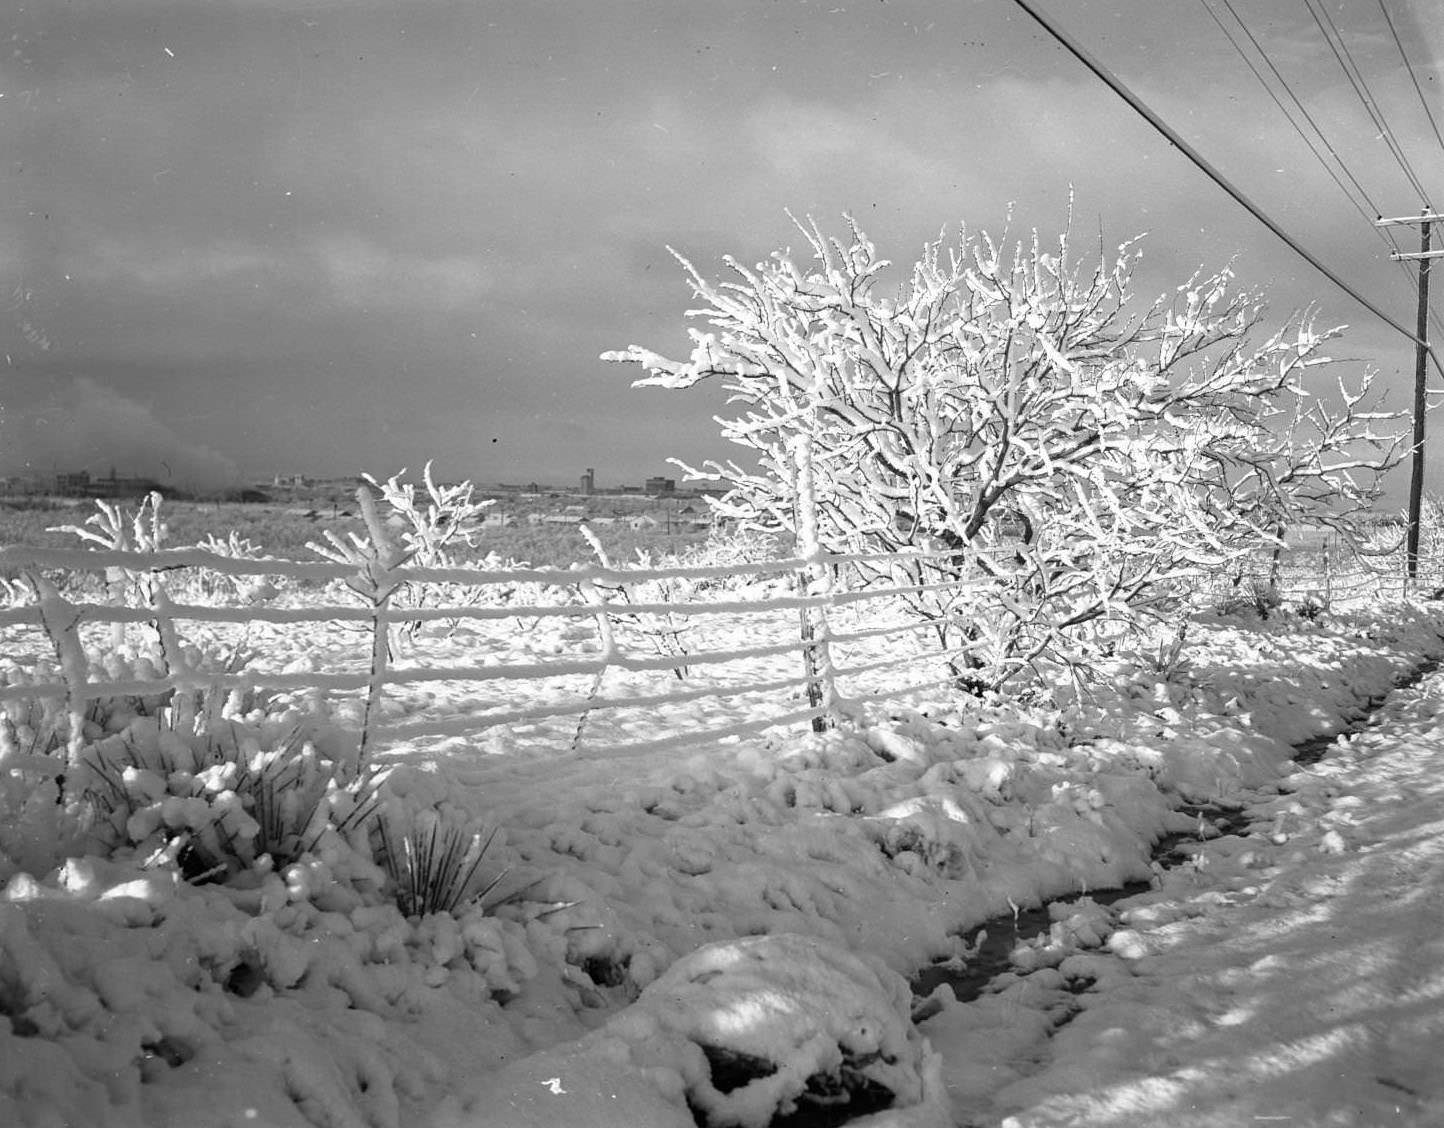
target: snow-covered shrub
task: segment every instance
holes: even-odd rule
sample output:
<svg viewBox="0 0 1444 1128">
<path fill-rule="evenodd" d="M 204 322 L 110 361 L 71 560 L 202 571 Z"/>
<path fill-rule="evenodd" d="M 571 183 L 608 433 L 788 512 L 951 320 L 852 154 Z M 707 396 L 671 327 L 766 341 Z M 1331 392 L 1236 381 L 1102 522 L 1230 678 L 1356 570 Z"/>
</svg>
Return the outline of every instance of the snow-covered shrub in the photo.
<svg viewBox="0 0 1444 1128">
<path fill-rule="evenodd" d="M 877 292 L 889 265 L 854 223 L 846 239 L 829 239 L 811 222 L 799 225 L 813 262 L 780 251 L 751 270 L 728 257 L 735 280 L 713 284 L 680 257 L 710 330 L 691 329 L 692 355 L 678 362 L 636 345 L 602 357 L 646 369 L 637 385 L 682 389 L 710 378 L 721 381 L 738 413 L 722 422 L 722 435 L 756 456 L 757 469 L 712 462 L 697 470 L 678 462 L 690 480 L 722 481 L 732 487 L 713 509 L 744 527 L 778 532 L 830 552 L 908 554 L 854 565 L 865 580 L 909 588 L 909 606 L 932 626 L 962 683 L 992 689 L 1030 673 L 1086 672 L 1090 654 L 1177 612 L 1199 582 L 1268 543 L 1283 524 L 1305 522 L 1346 530 L 1377 494 L 1378 476 L 1398 460 L 1398 439 L 1373 430 L 1387 415 L 1364 408 L 1371 376 L 1325 399 L 1304 385 L 1331 336 L 1304 321 L 1250 346 L 1263 309 L 1256 296 L 1231 292 L 1231 271 L 1196 276 L 1146 309 L 1136 309 L 1130 286 L 1136 250 L 1131 242 L 1090 270 L 1073 263 L 1066 232 L 1051 252 L 1035 236 L 1009 253 L 987 236 L 929 243 L 894 298 Z"/>
<path fill-rule="evenodd" d="M 237 576 L 211 568 L 176 568 L 160 562 L 147 571 L 112 565 L 104 568 L 106 592 L 116 605 L 159 608 L 170 599 L 208 603 L 236 601 L 248 604 L 266 602 L 278 595 L 274 577 Z M 54 526 L 49 531 L 73 533 L 99 551 L 150 553 L 160 552 L 169 536 L 169 529 L 160 519 L 161 494 L 152 492 L 132 514 L 124 506 L 97 499 L 98 512 L 81 525 Z M 202 655 L 195 646 L 185 644 L 175 633 L 174 624 L 161 614 L 151 624 L 154 633 L 146 671 L 133 671 L 133 677 L 154 678 L 183 665 L 193 672 L 207 669 L 229 674 L 239 668 L 243 654 L 238 643 L 224 660 Z M 231 559 L 264 560 L 261 548 L 232 531 L 224 541 L 209 533 L 194 546 Z M 115 659 L 123 662 L 133 648 L 124 622 L 111 624 L 106 672 L 111 680 L 120 680 L 122 675 L 110 667 Z M 34 575 L 24 578 L 24 588 L 12 587 L 11 596 L 43 603 L 44 591 L 60 592 L 49 577 Z M 51 633 L 59 656 L 66 643 Z"/>
<path fill-rule="evenodd" d="M 388 525 L 396 531 L 407 554 L 407 563 L 422 568 L 448 568 L 461 564 L 460 552 L 475 549 L 484 511 L 495 503 L 495 499 L 474 499 L 474 484 L 467 480 L 454 485 L 439 485 L 432 476 L 432 463 L 428 461 L 423 470 L 424 496 L 418 497 L 417 485 L 402 480 L 405 469 L 382 483 L 369 474 L 362 475 L 377 491 L 389 510 Z M 452 605 L 470 606 L 478 602 L 484 589 L 465 585 L 408 581 L 397 595 L 396 606 L 418 608 Z M 406 635 L 413 636 L 420 631 L 421 621 L 411 621 L 401 628 Z"/>
<path fill-rule="evenodd" d="M 98 648 L 51 632 L 55 655 L 0 662 L 0 685 L 12 688 L 37 687 L 35 695 L 11 698 L 0 709 L 0 870 L 44 873 L 73 851 L 141 851 L 162 861 L 168 848 L 190 878 L 207 871 L 234 873 L 269 853 L 275 862 L 298 853 L 287 837 L 303 808 L 315 806 L 316 770 L 309 762 L 318 739 L 326 745 L 325 763 L 346 760 L 346 741 L 335 732 L 321 737 L 318 724 L 309 721 L 304 742 L 293 718 L 266 720 L 272 704 L 263 694 L 244 688 L 165 688 L 165 673 L 179 663 L 193 679 L 231 674 L 247 660 L 242 646 L 197 645 L 162 636 Z M 162 682 L 157 691 L 52 696 L 54 686 L 65 685 L 73 691 L 81 683 L 103 689 L 110 683 Z"/>
<path fill-rule="evenodd" d="M 1260 620 L 1267 620 L 1273 612 L 1283 604 L 1283 597 L 1277 586 L 1266 577 L 1245 574 L 1230 593 L 1221 601 L 1216 609 L 1219 614 L 1234 615 L 1249 613 L 1256 615 Z"/>
<path fill-rule="evenodd" d="M 609 629 L 624 637 L 634 635 L 660 657 L 683 658 L 688 654 L 687 635 L 691 633 L 692 623 L 687 617 L 670 611 L 644 612 L 625 610 L 635 604 L 671 604 L 690 601 L 696 593 L 691 578 L 675 576 L 653 576 L 638 579 L 635 583 L 609 583 L 593 579 L 578 592 L 584 599 L 589 591 L 608 606 Z M 604 568 L 614 569 L 615 565 L 594 532 L 584 524 L 580 531 Z M 668 562 L 654 558 L 652 551 L 638 548 L 636 565 L 641 571 L 662 570 Z M 682 665 L 673 667 L 673 673 L 678 680 L 685 680 L 688 670 Z M 593 696 L 600 688 L 600 674 L 592 689 Z"/>
<path fill-rule="evenodd" d="M 160 550 L 168 536 L 168 528 L 160 519 L 161 494 L 151 491 L 132 514 L 122 503 L 111 504 L 103 499 L 94 499 L 98 510 L 81 525 L 51 526 L 47 531 L 72 533 L 96 549 L 106 551 L 152 553 Z M 153 604 L 160 588 L 159 573 L 139 571 L 119 566 L 104 568 L 105 591 L 111 601 L 121 607 L 133 601 L 142 605 Z M 111 628 L 112 645 L 118 647 L 125 642 L 126 632 L 124 623 L 114 623 Z"/>
<path fill-rule="evenodd" d="M 147 694 L 125 693 L 88 697 L 81 710 L 81 741 L 92 741 L 121 730 L 136 718 L 164 717 L 169 725 L 197 731 L 212 719 L 264 712 L 270 707 L 266 694 L 247 688 L 216 690 L 201 687 L 180 693 L 170 688 Z M 169 664 L 161 638 L 156 637 L 104 648 L 76 644 L 74 674 L 89 684 L 156 681 L 162 679 Z M 52 754 L 68 744 L 72 736 L 69 708 L 64 698 L 39 696 L 7 701 L 0 709 L 0 727 L 5 740 L 28 753 Z M 176 645 L 175 655 L 193 677 L 231 675 L 248 663 L 251 653 L 243 643 L 225 645 L 210 639 Z M 0 686 L 53 685 L 67 682 L 65 658 L 59 653 L 24 664 L 0 657 Z"/>
<path fill-rule="evenodd" d="M 91 835 L 104 853 L 132 852 L 152 865 L 174 863 L 189 881 L 227 880 L 247 870 L 278 871 L 314 851 L 327 832 L 346 833 L 362 824 L 375 805 L 375 778 L 355 776 L 344 737 L 294 716 L 254 726 L 225 720 L 198 734 L 169 729 L 159 718 L 137 718 L 119 732 L 84 747 L 78 767 L 67 777 L 67 788 L 93 813 Z"/>
<path fill-rule="evenodd" d="M 62 803 L 64 759 L 54 754 L 65 748 L 69 719 L 63 703 L 50 699 L 8 700 L 0 709 L 0 884 L 15 871 L 45 872 L 74 835 Z M 0 666 L 0 685 L 20 685 L 33 676 L 7 662 Z"/>
<path fill-rule="evenodd" d="M 1137 664 L 1139 668 L 1167 680 L 1174 680 L 1185 670 L 1188 627 L 1188 620 L 1180 619 L 1166 639 L 1155 640 L 1154 645 L 1142 654 Z"/>
<path fill-rule="evenodd" d="M 802 1122 L 836 1124 L 895 1108 L 899 1123 L 938 1124 L 952 1122 L 938 1072 L 939 1060 L 910 1020 L 911 999 L 905 980 L 874 957 L 860 956 L 814 937 L 783 933 L 708 944 L 679 959 L 643 991 L 638 1001 L 590 1038 L 610 1044 L 608 1055 L 679 1079 L 697 1123 L 718 1128 L 764 1128 L 797 1115 Z"/>
<path fill-rule="evenodd" d="M 678 563 L 688 567 L 720 567 L 734 570 L 733 574 L 722 577 L 704 577 L 694 581 L 698 592 L 720 591 L 729 592 L 755 585 L 757 577 L 748 573 L 747 566 L 782 559 L 790 554 L 782 549 L 777 535 L 753 528 L 743 528 L 729 523 L 714 526 L 704 543 L 687 547 L 678 557 Z"/>
<path fill-rule="evenodd" d="M 280 577 L 237 575 L 211 568 L 200 568 L 187 575 L 175 594 L 188 598 L 197 597 L 200 602 L 238 603 L 248 605 L 270 602 L 278 594 Z M 224 540 L 209 532 L 193 546 L 216 555 L 236 560 L 255 561 L 267 559 L 263 548 L 232 530 Z"/>
<path fill-rule="evenodd" d="M 475 882 L 476 875 L 497 833 L 497 827 L 485 835 L 481 823 L 453 805 L 442 800 L 428 807 L 408 809 L 405 804 L 386 804 L 369 825 L 373 858 L 386 872 L 398 908 L 405 917 L 422 917 L 437 913 L 459 915 L 465 907 L 487 896 L 505 875 L 505 870 L 483 886 Z"/>
<path fill-rule="evenodd" d="M 424 499 L 418 500 L 416 485 L 402 480 L 405 469 L 382 483 L 369 474 L 362 475 L 378 492 L 391 511 L 392 523 L 399 531 L 402 543 L 420 567 L 447 567 L 453 560 L 453 554 L 462 547 L 473 548 L 484 510 L 495 504 L 494 499 L 473 499 L 474 485 L 468 480 L 451 486 L 438 484 L 432 476 L 432 463 L 428 461 L 423 470 Z"/>
<path fill-rule="evenodd" d="M 342 581 L 345 587 L 373 610 L 369 680 L 361 721 L 360 759 L 364 766 L 368 754 L 372 719 L 378 711 L 385 681 L 385 672 L 392 653 L 391 640 L 382 615 L 405 581 L 396 577 L 394 571 L 409 562 L 410 552 L 399 545 L 381 517 L 374 496 L 367 486 L 360 486 L 356 496 L 366 528 L 365 537 L 352 532 L 345 540 L 329 529 L 323 531 L 327 544 L 308 542 L 308 548 L 329 561 L 354 568 L 354 572 Z"/>
<path fill-rule="evenodd" d="M 128 512 L 123 504 L 112 504 L 102 499 L 94 499 L 98 512 L 92 515 L 81 525 L 66 525 L 49 527 L 47 531 L 72 533 L 100 549 L 119 551 L 152 552 L 161 548 L 168 536 L 168 527 L 161 521 L 159 512 L 162 496 L 154 490 L 145 497 L 134 513 Z"/>
</svg>

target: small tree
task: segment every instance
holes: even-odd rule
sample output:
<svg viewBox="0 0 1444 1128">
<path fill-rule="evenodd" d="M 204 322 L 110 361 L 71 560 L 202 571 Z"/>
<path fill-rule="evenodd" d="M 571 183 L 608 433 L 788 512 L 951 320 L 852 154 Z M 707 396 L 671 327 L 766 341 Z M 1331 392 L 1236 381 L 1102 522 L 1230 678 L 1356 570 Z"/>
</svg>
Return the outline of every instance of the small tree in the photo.
<svg viewBox="0 0 1444 1128">
<path fill-rule="evenodd" d="M 428 460 L 423 469 L 424 496 L 419 496 L 415 484 L 404 481 L 405 468 L 383 483 L 368 473 L 362 476 L 377 491 L 390 510 L 389 524 L 396 527 L 409 564 L 422 568 L 446 568 L 458 565 L 460 551 L 475 549 L 485 510 L 495 504 L 495 499 L 474 499 L 474 485 L 468 480 L 452 485 L 438 484 L 432 476 L 432 463 Z M 447 602 L 476 603 L 480 590 L 456 585 L 407 581 L 402 606 L 425 609 Z M 402 632 L 409 638 L 415 637 L 422 624 L 415 619 L 403 625 Z"/>
<path fill-rule="evenodd" d="M 1138 628 L 1149 615 L 1173 615 L 1196 580 L 1230 567 L 1290 522 L 1315 521 L 1342 528 L 1376 495 L 1378 475 L 1398 461 L 1398 440 L 1373 429 L 1392 415 L 1363 409 L 1370 376 L 1332 406 L 1312 397 L 1302 381 L 1333 332 L 1316 332 L 1307 316 L 1252 349 L 1247 342 L 1263 311 L 1254 295 L 1230 293 L 1231 271 L 1196 277 L 1139 313 L 1129 289 L 1135 243 L 1088 271 L 1071 263 L 1066 232 L 1051 253 L 1034 237 L 1007 255 L 989 236 L 930 241 L 894 299 L 877 294 L 887 263 L 851 219 L 847 241 L 826 238 L 811 220 L 798 225 L 813 255 L 805 266 L 784 250 L 750 270 L 728 257 L 734 280 L 712 284 L 676 251 L 711 331 L 691 329 L 692 355 L 678 362 L 636 345 L 602 357 L 646 369 L 636 384 L 684 389 L 710 377 L 721 381 L 740 411 L 720 423 L 724 437 L 756 453 L 756 466 L 677 463 L 692 480 L 724 481 L 732 487 L 716 508 L 744 526 L 797 533 L 795 435 L 808 434 L 820 543 L 832 553 L 906 553 L 856 565 L 866 578 L 900 584 L 911 608 L 931 623 L 960 675 L 975 688 L 997 688 L 1026 670 L 1063 664 L 1076 674 L 1092 640 Z"/>
</svg>

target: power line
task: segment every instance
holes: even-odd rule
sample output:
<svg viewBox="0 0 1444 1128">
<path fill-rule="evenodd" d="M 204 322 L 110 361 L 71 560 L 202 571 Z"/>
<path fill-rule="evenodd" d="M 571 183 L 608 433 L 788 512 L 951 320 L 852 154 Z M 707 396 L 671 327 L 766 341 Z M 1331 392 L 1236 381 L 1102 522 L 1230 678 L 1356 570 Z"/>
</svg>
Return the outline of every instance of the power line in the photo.
<svg viewBox="0 0 1444 1128">
<path fill-rule="evenodd" d="M 1368 224 L 1370 230 L 1395 254 L 1401 250 L 1390 229 L 1377 227 L 1372 220 L 1383 212 L 1329 140 L 1323 129 L 1308 110 L 1274 62 L 1265 47 L 1254 34 L 1230 0 L 1220 0 L 1298 111 L 1309 125 L 1372 212 L 1367 211 L 1347 189 L 1311 139 L 1301 128 L 1239 42 L 1206 0 L 1199 1 L 1296 132 L 1309 148 L 1322 167 Z M 1412 294 L 1415 288 L 1412 272 L 1405 263 L 1396 261 L 1404 283 Z M 1429 318 L 1444 340 L 1444 320 L 1431 308 Z"/>
<path fill-rule="evenodd" d="M 1405 50 L 1396 26 L 1383 0 L 1377 0 L 1378 6 L 1391 35 L 1397 51 L 1403 62 L 1440 149 L 1444 153 L 1444 136 L 1427 98 L 1422 89 L 1414 66 Z M 1440 334 L 1441 339 L 1444 339 L 1444 321 L 1436 311 L 1430 308 L 1426 311 L 1428 320 Z M 1402 262 L 1398 262 L 1399 266 L 1407 277 L 1410 273 L 1409 268 Z"/>
<path fill-rule="evenodd" d="M 1229 0 L 1221 1 L 1299 112 L 1312 128 L 1335 161 L 1368 207 L 1368 211 L 1344 185 L 1312 140 L 1300 126 L 1238 41 L 1206 0 L 1199 1 L 1296 132 L 1305 143 L 1323 168 L 1369 225 L 1371 230 L 1394 252 L 1401 250 L 1389 230 L 1375 227 L 1372 221 L 1383 212 L 1349 168 L 1272 60 L 1264 47 L 1257 39 Z"/>
<path fill-rule="evenodd" d="M 1382 113 L 1352 55 L 1327 10 L 1316 7 L 1314 0 L 1305 0 L 1305 4 L 1324 38 L 1371 119 L 1378 128 L 1387 146 L 1412 186 L 1417 191 L 1424 206 L 1433 210 L 1426 191 L 1403 152 Z"/>
<path fill-rule="evenodd" d="M 1327 10 L 1320 5 L 1316 7 L 1314 0 L 1305 0 L 1305 4 L 1324 38 L 1371 119 L 1377 127 L 1395 159 L 1426 207 L 1430 207 L 1427 192 L 1414 171 L 1386 120 L 1346 42 Z"/>
<path fill-rule="evenodd" d="M 1238 41 L 1206 0 L 1199 1 L 1267 93 L 1325 170 L 1368 224 L 1370 230 L 1394 253 L 1399 253 L 1401 249 L 1389 229 L 1378 227 L 1371 221 L 1383 212 L 1331 143 L 1321 127 L 1294 91 L 1286 78 L 1274 63 L 1267 50 L 1254 34 L 1230 0 L 1221 1 L 1289 98 L 1371 210 L 1372 216 L 1344 186 L 1316 146 L 1276 95 L 1273 89 Z M 1414 289 L 1412 273 L 1404 263 L 1395 261 L 1411 294 Z M 1444 331 L 1444 323 L 1431 309 L 1430 317 L 1437 327 Z"/>
<path fill-rule="evenodd" d="M 1404 49 L 1402 42 L 1392 18 L 1389 14 L 1383 0 L 1378 0 L 1379 8 L 1388 26 L 1399 55 L 1403 61 L 1440 148 L 1444 152 L 1444 137 L 1428 101 L 1421 88 L 1415 68 Z"/>
<path fill-rule="evenodd" d="M 1429 343 L 1377 307 L 1294 239 L 1229 181 L 1123 83 L 1062 29 L 1057 27 L 1028 0 L 1012 0 L 1077 59 L 1107 85 L 1208 177 L 1313 267 L 1370 312 L 1413 342 L 1426 348 L 1440 372 L 1444 375 L 1444 366 Z"/>
</svg>

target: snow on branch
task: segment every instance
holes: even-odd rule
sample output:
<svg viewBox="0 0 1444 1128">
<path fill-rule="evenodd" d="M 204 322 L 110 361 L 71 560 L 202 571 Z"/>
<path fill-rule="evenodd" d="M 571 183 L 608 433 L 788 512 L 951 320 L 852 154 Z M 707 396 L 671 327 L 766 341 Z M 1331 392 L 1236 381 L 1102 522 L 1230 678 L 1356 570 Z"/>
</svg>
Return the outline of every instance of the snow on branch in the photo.
<svg viewBox="0 0 1444 1128">
<path fill-rule="evenodd" d="M 1094 649 L 1152 617 L 1175 615 L 1189 580 L 1235 566 L 1287 523 L 1312 522 L 1345 529 L 1377 495 L 1380 476 L 1400 460 L 1396 415 L 1374 405 L 1369 376 L 1324 392 L 1312 381 L 1337 330 L 1318 331 L 1307 313 L 1255 344 L 1264 309 L 1257 294 L 1237 290 L 1232 269 L 1198 273 L 1142 310 L 1130 291 L 1137 241 L 1122 244 L 1113 259 L 1088 267 L 1073 260 L 1067 230 L 1046 250 L 1037 234 L 1009 248 L 984 235 L 931 240 L 891 296 L 878 292 L 889 264 L 851 218 L 839 239 L 793 216 L 812 256 L 805 262 L 782 250 L 750 269 L 726 258 L 731 279 L 714 285 L 676 251 L 698 300 L 690 356 L 676 361 L 637 345 L 602 356 L 643 370 L 635 384 L 681 389 L 712 379 L 726 391 L 733 414 L 718 420 L 723 437 L 752 453 L 753 465 L 682 466 L 689 480 L 722 481 L 732 489 L 715 507 L 746 527 L 802 534 L 790 451 L 801 435 L 809 445 L 818 546 L 829 552 L 930 550 L 941 555 L 854 565 L 860 575 L 925 588 L 913 608 L 940 636 L 968 644 L 958 680 L 982 688 L 1062 664 L 1076 672 Z M 962 576 L 986 579 L 986 598 L 969 586 L 933 590 L 930 581 Z"/>
</svg>

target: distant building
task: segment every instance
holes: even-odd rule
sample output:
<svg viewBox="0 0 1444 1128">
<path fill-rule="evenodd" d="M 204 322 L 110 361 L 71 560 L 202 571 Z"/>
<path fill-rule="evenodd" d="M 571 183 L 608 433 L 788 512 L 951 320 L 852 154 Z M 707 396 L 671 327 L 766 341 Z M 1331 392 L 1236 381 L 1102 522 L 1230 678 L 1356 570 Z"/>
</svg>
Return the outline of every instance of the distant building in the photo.
<svg viewBox="0 0 1444 1128">
<path fill-rule="evenodd" d="M 590 495 L 594 492 L 595 478 L 595 473 L 593 468 L 587 468 L 586 472 L 581 477 L 581 490 L 584 495 Z"/>
<path fill-rule="evenodd" d="M 88 472 L 82 472 L 58 474 L 56 478 L 56 491 L 60 496 L 75 497 L 84 496 L 88 494 L 90 486 L 90 476 Z"/>
<path fill-rule="evenodd" d="M 652 496 L 675 493 L 677 480 L 659 476 L 646 478 L 643 491 L 648 495 Z"/>
<path fill-rule="evenodd" d="M 108 477 L 93 479 L 87 471 L 58 474 L 56 478 L 56 492 L 61 496 L 68 497 L 136 499 L 143 498 L 151 492 L 162 488 L 154 480 L 146 478 L 119 477 L 113 469 Z"/>
</svg>

